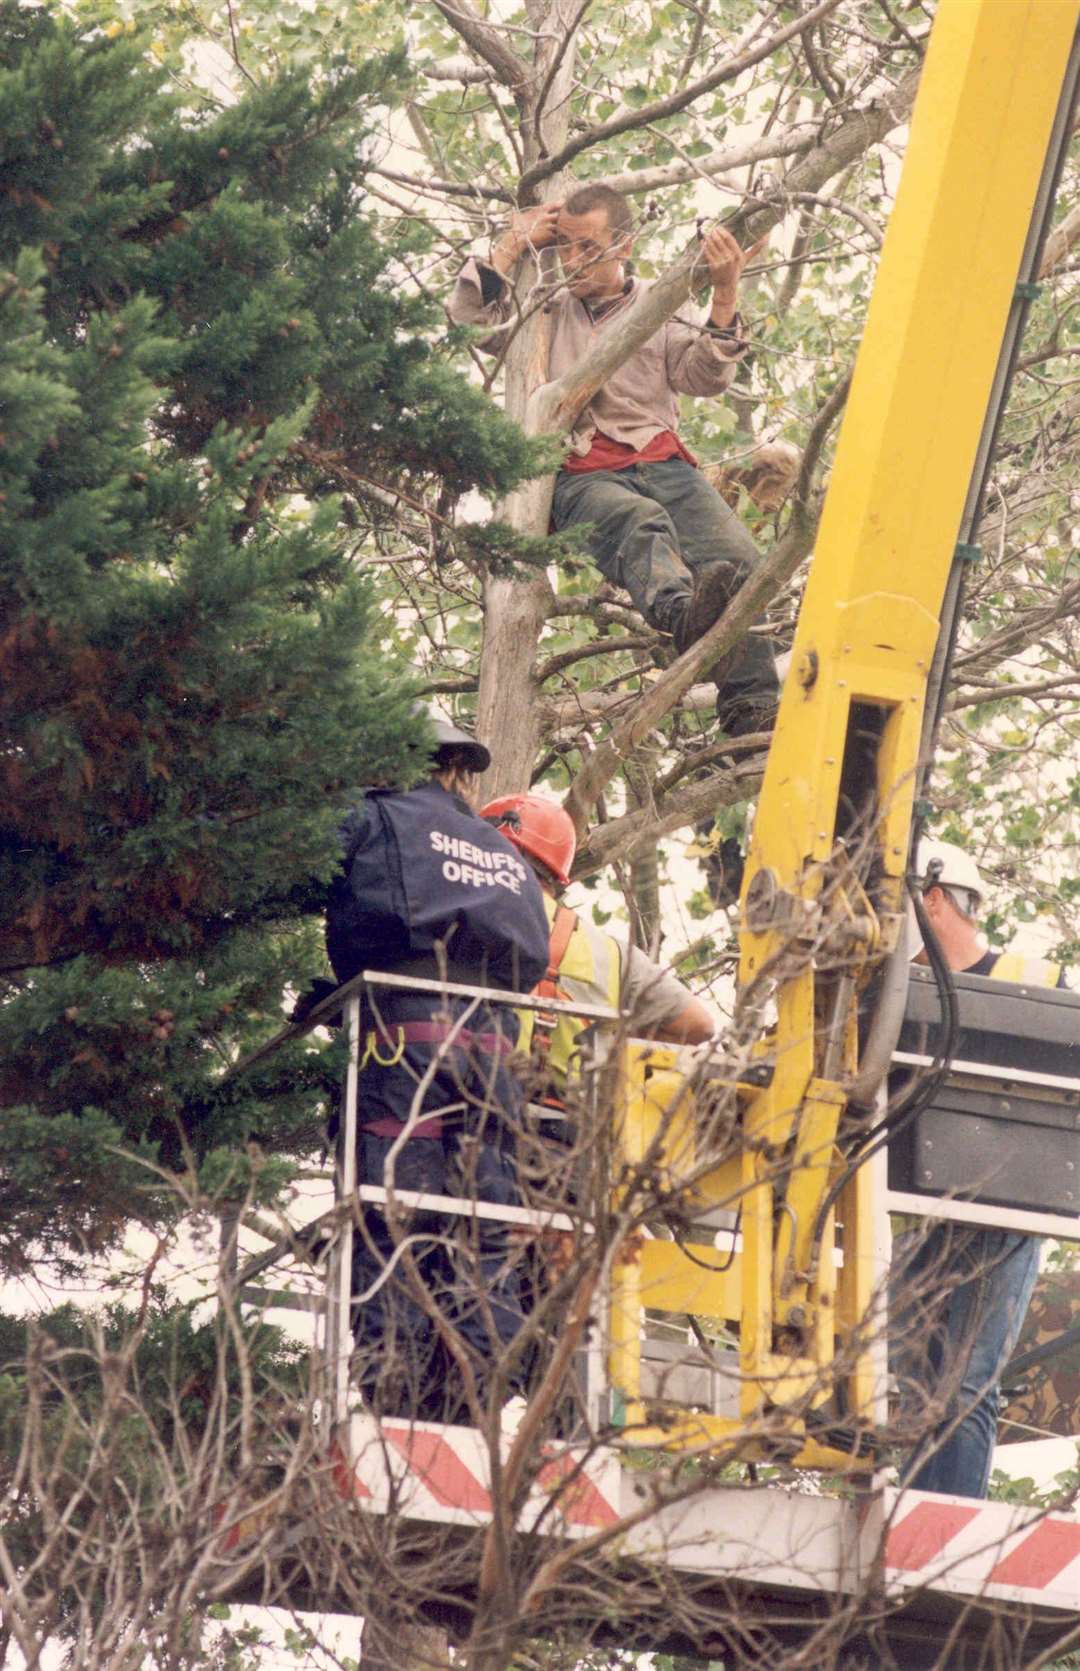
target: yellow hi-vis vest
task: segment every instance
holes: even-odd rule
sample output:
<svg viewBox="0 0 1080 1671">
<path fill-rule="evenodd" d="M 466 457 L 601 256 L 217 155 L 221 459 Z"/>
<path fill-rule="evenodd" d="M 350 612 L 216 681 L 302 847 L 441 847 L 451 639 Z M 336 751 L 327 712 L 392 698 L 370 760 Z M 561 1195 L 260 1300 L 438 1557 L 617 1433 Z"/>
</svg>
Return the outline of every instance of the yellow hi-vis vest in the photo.
<svg viewBox="0 0 1080 1671">
<path fill-rule="evenodd" d="M 1008 952 L 999 955 L 991 972 L 992 978 L 1014 983 L 1056 987 L 1060 978 L 1061 966 L 1045 959 Z"/>
<path fill-rule="evenodd" d="M 582 923 L 573 912 L 574 924 L 556 968 L 549 969 L 547 979 L 555 988 L 547 994 L 564 1001 L 606 1005 L 616 1010 L 619 1006 L 622 972 L 619 945 L 611 936 Z M 563 1083 L 572 1072 L 578 1051 L 577 1039 L 590 1023 L 567 1013 L 555 1013 L 549 1025 L 537 1020 L 537 1011 L 520 1012 L 521 1025 L 519 1048 L 528 1050 L 540 1026 L 545 1040 L 544 1061 L 556 1082 Z M 549 925 L 554 932 L 560 907 L 553 897 L 545 893 L 544 899 Z M 541 982 L 536 991 L 544 989 L 545 983 Z"/>
</svg>

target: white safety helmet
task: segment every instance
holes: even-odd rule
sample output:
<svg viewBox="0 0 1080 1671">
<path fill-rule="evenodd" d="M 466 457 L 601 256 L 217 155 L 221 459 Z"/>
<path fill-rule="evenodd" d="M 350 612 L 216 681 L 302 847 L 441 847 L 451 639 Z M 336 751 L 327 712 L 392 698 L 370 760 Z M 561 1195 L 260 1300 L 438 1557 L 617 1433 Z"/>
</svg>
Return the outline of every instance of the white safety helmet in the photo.
<svg viewBox="0 0 1080 1671">
<path fill-rule="evenodd" d="M 933 886 L 942 887 L 961 914 L 969 918 L 976 917 L 986 890 L 977 866 L 969 854 L 959 846 L 942 840 L 926 837 L 919 842 L 916 860 L 915 873 L 923 893 Z M 909 901 L 909 955 L 914 958 L 922 946 L 922 937 Z"/>
<path fill-rule="evenodd" d="M 924 891 L 936 884 L 948 889 L 958 907 L 966 916 L 976 915 L 985 893 L 985 888 L 977 866 L 969 854 L 957 845 L 936 839 L 925 838 L 919 843 L 916 870 Z M 957 899 L 954 890 L 970 897 Z"/>
</svg>

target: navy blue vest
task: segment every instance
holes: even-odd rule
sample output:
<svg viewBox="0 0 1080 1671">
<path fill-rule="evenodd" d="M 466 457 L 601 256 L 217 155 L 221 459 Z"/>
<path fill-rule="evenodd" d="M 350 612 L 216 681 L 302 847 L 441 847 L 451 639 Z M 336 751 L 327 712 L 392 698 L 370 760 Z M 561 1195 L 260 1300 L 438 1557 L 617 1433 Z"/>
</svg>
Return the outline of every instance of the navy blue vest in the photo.
<svg viewBox="0 0 1080 1671">
<path fill-rule="evenodd" d="M 448 979 L 473 980 L 528 993 L 546 970 L 549 932 L 540 884 L 510 842 L 437 782 L 430 781 L 409 791 L 370 790 L 343 823 L 343 869 L 332 886 L 327 915 L 327 947 L 338 981 L 345 981 L 366 967 L 389 971 L 442 954 L 448 960 Z"/>
</svg>

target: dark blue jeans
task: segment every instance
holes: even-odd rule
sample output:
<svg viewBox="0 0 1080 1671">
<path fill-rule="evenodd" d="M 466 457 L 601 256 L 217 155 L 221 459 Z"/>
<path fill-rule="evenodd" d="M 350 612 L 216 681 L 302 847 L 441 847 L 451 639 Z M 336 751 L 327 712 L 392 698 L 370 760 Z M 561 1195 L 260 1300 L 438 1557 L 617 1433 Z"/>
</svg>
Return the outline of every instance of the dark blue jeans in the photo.
<svg viewBox="0 0 1080 1671">
<path fill-rule="evenodd" d="M 354 1377 L 375 1413 L 424 1420 L 469 1421 L 460 1366 L 419 1296 L 397 1249 L 405 1239 L 420 1283 L 472 1367 L 480 1398 L 484 1397 L 489 1369 L 522 1327 L 526 1294 L 506 1223 L 399 1207 L 390 1226 L 381 1210 L 367 1206 L 354 1233 L 352 1288 L 355 1299 Z M 456 1129 L 437 1136 L 407 1138 L 395 1159 L 392 1178 L 396 1189 L 464 1197 L 507 1206 L 520 1203 L 510 1155 L 500 1143 L 469 1139 Z M 358 1147 L 359 1181 L 382 1186 L 393 1138 L 361 1132 Z M 517 1368 L 508 1389 L 519 1390 L 525 1372 Z"/>
<path fill-rule="evenodd" d="M 729 568 L 733 593 L 758 561 L 757 548 L 739 519 L 697 469 L 680 457 L 618 470 L 577 473 L 562 471 L 556 476 L 552 512 L 556 529 L 589 523 L 588 548 L 605 579 L 624 588 L 648 623 L 662 632 L 673 631 L 699 573 L 718 562 Z M 771 647 L 764 639 L 749 637 L 740 645 L 725 679 L 725 695 L 759 702 L 775 697 L 777 683 Z"/>
<path fill-rule="evenodd" d="M 977 1498 L 986 1497 L 996 1436 L 1000 1377 L 1016 1346 L 1039 1270 L 1039 1239 L 1006 1231 L 939 1223 L 926 1230 L 905 1231 L 895 1239 L 890 1271 L 891 1360 L 899 1382 L 902 1420 L 918 1422 L 923 1413 L 933 1416 L 926 1437 L 916 1445 L 903 1471 L 902 1483 L 916 1489 Z"/>
</svg>

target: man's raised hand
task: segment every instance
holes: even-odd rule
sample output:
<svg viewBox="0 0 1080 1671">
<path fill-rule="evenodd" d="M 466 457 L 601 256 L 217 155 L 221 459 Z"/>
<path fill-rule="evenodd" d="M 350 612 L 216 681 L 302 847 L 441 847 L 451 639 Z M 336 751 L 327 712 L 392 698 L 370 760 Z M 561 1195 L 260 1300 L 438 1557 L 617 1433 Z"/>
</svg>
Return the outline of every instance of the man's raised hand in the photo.
<svg viewBox="0 0 1080 1671">
<path fill-rule="evenodd" d="M 718 225 L 710 229 L 701 240 L 700 258 L 707 268 L 713 291 L 711 322 L 723 328 L 730 324 L 736 313 L 738 284 L 745 267 L 764 247 L 768 239 L 768 233 L 744 251 L 726 226 Z"/>
<path fill-rule="evenodd" d="M 508 275 L 528 248 L 538 249 L 549 246 L 556 241 L 561 204 L 557 202 L 550 202 L 513 213 L 509 227 L 492 247 L 492 265 L 504 276 Z"/>
</svg>

